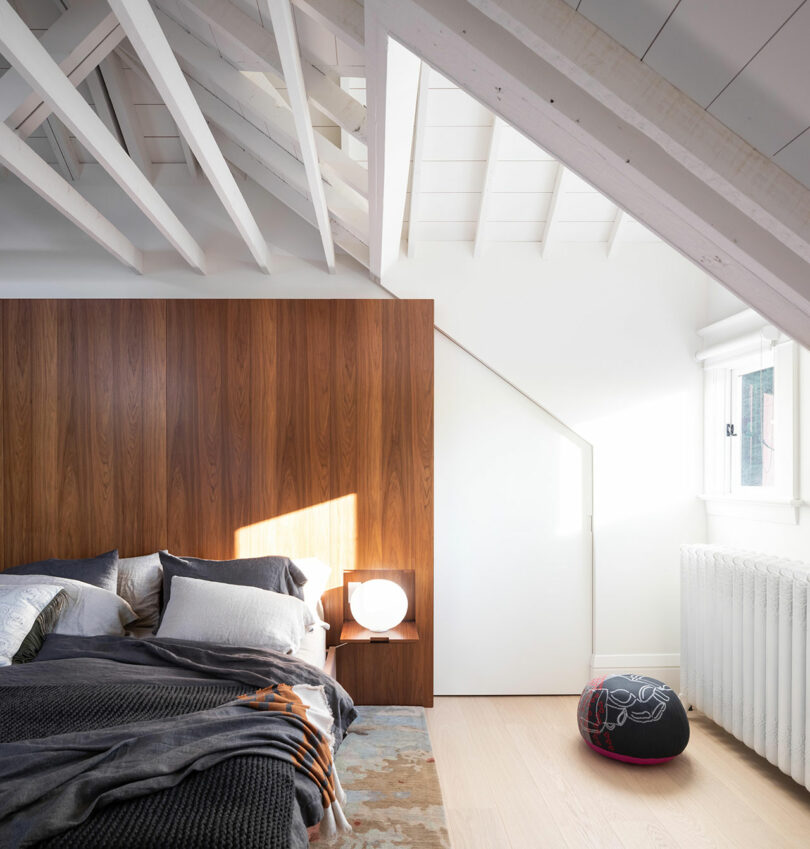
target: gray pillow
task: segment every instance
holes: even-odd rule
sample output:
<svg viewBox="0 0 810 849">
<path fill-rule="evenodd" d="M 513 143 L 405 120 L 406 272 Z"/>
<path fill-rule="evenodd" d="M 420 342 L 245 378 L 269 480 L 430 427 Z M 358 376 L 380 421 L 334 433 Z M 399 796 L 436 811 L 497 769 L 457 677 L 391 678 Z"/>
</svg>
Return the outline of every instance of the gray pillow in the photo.
<svg viewBox="0 0 810 849">
<path fill-rule="evenodd" d="M 45 606 L 38 616 L 29 632 L 22 642 L 13 659 L 13 664 L 26 663 L 33 661 L 41 648 L 46 636 L 52 632 L 61 614 L 68 605 L 68 595 L 65 589 L 60 589 L 50 602 Z"/>
<path fill-rule="evenodd" d="M 50 559 L 17 566 L 5 570 L 5 574 L 30 575 L 42 575 L 80 581 L 115 593 L 117 589 L 118 567 L 118 553 L 117 549 L 92 558 L 80 559 Z"/>
<path fill-rule="evenodd" d="M 178 557 L 165 552 L 160 552 L 160 558 L 163 569 L 163 594 L 161 610 L 165 611 L 171 595 L 171 579 L 176 576 L 200 579 L 234 585 L 251 586 L 293 596 L 303 600 L 303 592 L 301 588 L 306 582 L 306 576 L 288 557 L 270 556 L 220 561 L 186 557 Z"/>
<path fill-rule="evenodd" d="M 130 628 L 154 629 L 158 623 L 161 607 L 162 569 L 159 552 L 149 555 L 119 559 L 117 592 L 132 608 L 138 616 L 137 620 L 131 624 Z"/>
</svg>

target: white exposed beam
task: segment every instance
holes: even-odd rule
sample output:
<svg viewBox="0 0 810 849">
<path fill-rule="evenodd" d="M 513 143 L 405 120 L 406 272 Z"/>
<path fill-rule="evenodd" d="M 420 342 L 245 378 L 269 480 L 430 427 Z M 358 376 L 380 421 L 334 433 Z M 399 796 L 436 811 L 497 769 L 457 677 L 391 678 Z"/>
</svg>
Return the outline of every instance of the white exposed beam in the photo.
<svg viewBox="0 0 810 849">
<path fill-rule="evenodd" d="M 410 208 L 409 213 L 407 237 L 407 254 L 411 259 L 415 254 L 418 231 L 418 219 L 420 207 L 422 184 L 422 165 L 428 101 L 429 96 L 430 68 L 427 64 L 421 63 L 415 120 L 413 151 L 413 160 L 411 174 Z"/>
<path fill-rule="evenodd" d="M 503 129 L 503 121 L 497 116 L 493 116 L 493 122 L 490 139 L 483 187 L 482 192 L 473 250 L 474 257 L 478 258 L 482 253 L 486 240 L 486 228 L 491 201 L 495 170 L 498 159 L 500 141 Z"/>
<path fill-rule="evenodd" d="M 205 258 L 202 250 L 169 207 L 125 152 L 100 119 L 6 0 L 0 0 L 0 50 L 36 91 L 53 107 L 53 111 L 82 143 L 139 208 L 188 262 L 195 268 L 205 272 Z"/>
<path fill-rule="evenodd" d="M 503 114 L 514 113 L 517 125 L 629 213 L 697 263 L 798 340 L 810 342 L 810 191 L 587 20 L 561 0 L 434 0 L 407 0 L 397 4 L 396 14 L 410 30 L 414 4 L 431 15 L 430 33 L 437 32 L 436 14 L 441 16 L 445 34 L 459 25 L 465 29 L 467 71 L 450 74 L 460 83 L 473 86 Z M 447 50 L 445 39 L 435 39 L 429 48 Z M 491 75 L 493 59 L 497 65 L 497 82 Z M 473 65 L 478 72 L 470 79 Z"/>
<path fill-rule="evenodd" d="M 612 255 L 614 250 L 620 239 L 620 233 L 626 221 L 627 217 L 622 208 L 617 208 L 616 215 L 612 224 L 606 245 L 606 254 L 609 259 Z"/>
<path fill-rule="evenodd" d="M 226 158 L 255 182 L 283 203 L 315 228 L 316 223 L 312 206 L 308 198 L 296 190 L 291 180 L 278 175 L 232 140 L 215 130 L 215 136 Z M 342 227 L 338 222 L 333 220 L 332 227 L 335 244 L 368 269 L 368 247 L 363 241 Z"/>
<path fill-rule="evenodd" d="M 269 273 L 269 251 L 263 236 L 222 155 L 198 106 L 148 0 L 108 0 L 134 48 L 204 172 L 259 267 Z"/>
<path fill-rule="evenodd" d="M 540 249 L 541 257 L 545 258 L 548 246 L 551 242 L 554 229 L 558 219 L 558 209 L 561 197 L 564 191 L 564 185 L 566 173 L 566 168 L 561 162 L 557 168 L 554 184 L 544 225 Z"/>
<path fill-rule="evenodd" d="M 43 123 L 43 129 L 56 158 L 57 165 L 67 180 L 74 182 L 81 176 L 82 167 L 71 140 L 61 124 L 55 118 L 51 117 Z"/>
<path fill-rule="evenodd" d="M 485 0 L 376 0 L 383 3 L 384 25 L 403 43 L 593 185 L 633 217 L 689 257 L 795 339 L 810 344 L 810 192 L 560 0 L 500 0 L 500 5 L 486 3 L 488 13 L 501 16 L 498 23 L 477 9 Z"/>
<path fill-rule="evenodd" d="M 94 207 L 5 124 L 0 121 L 0 163 L 120 261 L 141 274 L 144 260 L 140 251 Z"/>
<path fill-rule="evenodd" d="M 205 116 L 244 149 L 287 182 L 303 197 L 309 197 L 306 175 L 302 163 L 273 141 L 228 105 L 190 78 L 189 84 Z M 368 238 L 368 210 L 361 201 L 338 193 L 333 187 L 325 186 L 325 190 L 330 218 L 363 242 Z"/>
<path fill-rule="evenodd" d="M 273 34 L 228 0 L 181 0 L 184 5 L 191 9 L 216 30 L 235 40 L 255 61 L 258 69 L 267 71 L 279 77 L 284 77 L 280 58 Z M 325 68 L 304 61 L 302 68 L 308 96 L 311 102 L 328 117 L 360 141 L 366 142 L 366 109 L 331 79 Z"/>
<path fill-rule="evenodd" d="M 138 167 L 150 181 L 154 178 L 151 159 L 146 146 L 144 135 L 137 116 L 125 74 L 117 55 L 113 53 L 101 63 L 100 70 L 128 153 Z"/>
<path fill-rule="evenodd" d="M 260 128 L 266 125 L 272 137 L 288 141 L 288 149 L 297 147 L 298 141 L 294 118 L 288 104 L 282 100 L 281 105 L 276 101 L 273 88 L 261 72 L 251 73 L 241 72 L 221 58 L 216 49 L 202 42 L 165 13 L 158 11 L 158 19 L 183 69 L 219 97 L 236 100 L 247 119 Z M 368 192 L 368 171 L 323 135 L 315 133 L 315 141 L 324 176 L 332 183 L 339 180 L 365 197 Z"/>
<path fill-rule="evenodd" d="M 410 165 L 420 64 L 419 58 L 390 37 L 378 16 L 381 0 L 365 0 L 365 15 L 368 123 L 369 127 L 368 155 L 369 167 L 369 242 L 371 276 L 382 282 L 389 269 L 399 258 Z"/>
<path fill-rule="evenodd" d="M 298 137 L 299 144 L 315 215 L 322 242 L 327 267 L 331 274 L 335 271 L 334 247 L 322 178 L 300 58 L 297 33 L 289 0 L 261 0 L 270 15 L 275 34 Z"/>
<path fill-rule="evenodd" d="M 363 5 L 355 0 L 294 0 L 295 5 L 319 23 L 356 52 L 362 55 L 365 46 L 364 37 L 364 14 Z"/>
<path fill-rule="evenodd" d="M 40 42 L 74 84 L 78 85 L 91 69 L 119 43 L 123 34 L 115 17 L 104 0 L 74 0 L 73 6 L 61 15 L 43 35 Z M 11 67 L 0 79 L 0 120 L 6 121 L 24 138 L 31 134 L 48 116 L 51 110 L 18 72 Z"/>
<path fill-rule="evenodd" d="M 308 199 L 308 189 L 303 165 L 296 157 L 235 110 L 233 106 L 202 85 L 194 78 L 187 76 L 187 80 L 196 100 L 207 120 L 221 130 L 212 129 L 215 138 L 220 145 L 224 133 L 233 141 L 281 179 L 292 186 L 301 197 Z M 368 206 L 366 200 L 355 193 L 347 193 L 327 183 L 325 187 L 326 198 L 334 233 L 346 231 L 366 245 L 368 238 Z M 136 58 L 122 48 L 123 54 L 133 69 L 147 80 L 148 76 Z M 235 160 L 226 157 L 233 165 Z"/>
</svg>

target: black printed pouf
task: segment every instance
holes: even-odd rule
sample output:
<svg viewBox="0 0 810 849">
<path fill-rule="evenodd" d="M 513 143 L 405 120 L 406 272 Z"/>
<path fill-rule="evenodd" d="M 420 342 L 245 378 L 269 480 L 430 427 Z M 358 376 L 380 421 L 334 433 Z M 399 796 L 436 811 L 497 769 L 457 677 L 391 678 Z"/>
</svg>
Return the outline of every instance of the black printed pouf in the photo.
<svg viewBox="0 0 810 849">
<path fill-rule="evenodd" d="M 600 754 L 613 759 L 636 764 L 656 764 L 671 760 L 684 750 L 689 740 L 689 724 L 686 712 L 677 695 L 670 687 L 654 678 L 633 674 L 617 674 L 594 678 L 584 688 L 578 706 L 578 724 L 580 732 L 587 745 Z"/>
</svg>

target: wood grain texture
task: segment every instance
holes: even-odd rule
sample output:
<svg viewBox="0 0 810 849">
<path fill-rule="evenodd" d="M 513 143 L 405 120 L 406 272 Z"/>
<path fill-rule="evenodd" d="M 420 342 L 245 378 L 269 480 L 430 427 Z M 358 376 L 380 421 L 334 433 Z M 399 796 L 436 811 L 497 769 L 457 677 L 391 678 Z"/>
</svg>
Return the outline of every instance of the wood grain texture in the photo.
<svg viewBox="0 0 810 849">
<path fill-rule="evenodd" d="M 124 557 L 168 547 L 174 553 L 218 559 L 264 554 L 319 558 L 332 565 L 332 580 L 325 601 L 330 646 L 337 643 L 343 619 L 342 574 L 351 569 L 414 569 L 415 613 L 420 641 L 403 646 L 346 646 L 337 651 L 339 677 L 359 703 L 430 704 L 432 699 L 433 449 L 433 307 L 430 301 L 273 300 L 61 301 L 3 301 L 0 306 L 3 333 L 0 420 L 2 431 L 2 567 L 49 556 L 83 557 L 117 546 Z"/>
<path fill-rule="evenodd" d="M 3 405 L 3 567 L 53 556 L 85 557 L 118 547 L 123 557 L 166 546 L 165 443 L 165 305 L 156 301 L 3 301 L 3 397 L 10 400 Z"/>
<path fill-rule="evenodd" d="M 684 753 L 668 763 L 654 767 L 630 767 L 597 755 L 585 746 L 576 728 L 577 697 L 439 697 L 427 718 L 453 849 L 525 849 L 529 847 L 553 847 L 557 849 L 649 849 L 656 846 L 683 849 L 797 849 L 806 846 L 810 825 L 810 799 L 806 790 L 698 712 L 690 712 L 690 742 Z"/>
</svg>

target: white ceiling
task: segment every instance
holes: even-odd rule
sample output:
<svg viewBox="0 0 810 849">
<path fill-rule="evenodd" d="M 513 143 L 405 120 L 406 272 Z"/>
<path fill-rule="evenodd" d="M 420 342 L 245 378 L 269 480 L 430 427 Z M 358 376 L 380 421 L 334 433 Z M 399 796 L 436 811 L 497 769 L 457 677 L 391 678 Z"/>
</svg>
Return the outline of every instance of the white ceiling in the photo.
<svg viewBox="0 0 810 849">
<path fill-rule="evenodd" d="M 793 0 L 565 0 L 572 6 L 759 150 L 810 188 L 810 62 L 805 58 L 810 37 L 810 3 Z M 613 244 L 658 241 L 656 235 L 620 212 L 614 204 L 536 145 L 506 126 L 492 155 L 490 193 L 482 223 L 487 242 L 570 243 L 598 243 L 610 251 Z M 409 221 L 409 203 L 403 233 L 410 242 L 474 242 L 478 231 L 493 130 L 493 114 L 436 72 L 430 71 L 414 221 Z M 148 159 L 156 166 L 186 165 L 189 157 L 172 118 L 156 90 L 143 73 L 127 64 L 127 42 L 119 55 L 122 60 L 127 92 Z M 301 54 L 363 103 L 365 98 L 364 57 L 298 7 L 294 10 Z M 151 0 L 160 9 L 236 69 L 256 74 L 256 66 L 243 46 L 208 24 L 180 0 Z M 315 131 L 365 166 L 367 150 L 316 107 L 309 107 Z M 12 0 L 12 4 L 35 33 L 41 35 L 59 17 L 62 0 Z M 43 124 L 29 139 L 30 146 L 51 165 L 58 161 Z M 261 26 L 271 27 L 262 17 L 257 0 L 231 0 Z M 283 142 L 264 126 L 261 130 L 299 160 L 302 156 L 295 143 Z M 93 158 L 74 137 L 69 140 L 80 163 L 92 163 Z M 283 80 L 273 79 L 273 88 L 287 98 Z M 79 87 L 89 103 L 93 101 L 86 83 Z M 227 104 L 240 115 L 244 111 L 235 99 Z M 0 56 L 0 71 L 8 66 Z"/>
<path fill-rule="evenodd" d="M 431 71 L 425 124 L 421 197 L 417 219 L 411 224 L 407 204 L 403 236 L 416 242 L 474 242 L 477 228 L 494 115 L 436 72 Z M 552 233 L 548 221 L 559 162 L 510 127 L 505 127 L 495 158 L 491 196 L 486 215 L 486 242 L 543 242 L 544 237 L 560 242 L 610 244 L 619 213 L 616 206 L 566 168 L 561 180 Z M 132 51 L 126 48 L 119 52 L 133 109 L 149 160 L 155 165 L 181 165 L 186 162 L 177 127 L 154 86 L 126 60 Z M 360 102 L 365 103 L 364 58 L 298 8 L 294 9 L 301 53 L 325 68 Z M 155 5 L 234 66 L 250 74 L 256 67 L 239 44 L 216 31 L 179 0 L 152 0 Z M 366 146 L 350 137 L 314 106 L 310 111 L 314 130 L 343 148 L 357 161 L 367 166 Z M 41 35 L 60 15 L 55 0 L 11 0 L 15 8 L 36 34 Z M 659 241 L 648 229 L 624 215 L 614 244 Z M 56 165 L 56 156 L 42 126 L 27 141 L 48 163 Z M 231 0 L 261 25 L 265 25 L 256 0 Z M 93 163 L 93 158 L 72 135 L 69 139 L 81 163 Z M 90 104 L 93 99 L 85 82 L 80 89 Z M 283 81 L 274 81 L 275 88 L 286 97 Z M 7 66 L 0 56 L 0 66 Z"/>
<path fill-rule="evenodd" d="M 761 152 L 770 157 L 794 177 L 810 188 L 810 59 L 807 52 L 810 41 L 810 4 L 804 0 L 565 0 L 572 6 Z"/>
<path fill-rule="evenodd" d="M 405 236 L 418 242 L 472 242 L 476 237 L 494 118 L 494 114 L 437 72 L 427 68 L 429 74 L 417 216 L 412 222 L 409 203 L 406 212 Z M 504 126 L 495 155 L 490 197 L 485 218 L 486 242 L 543 242 L 544 236 L 551 237 L 547 226 L 557 174 L 562 167 L 556 159 L 509 126 Z M 560 243 L 583 242 L 608 244 L 618 215 L 618 207 L 569 170 L 564 168 L 554 215 L 553 240 Z M 626 216 L 621 225 L 620 243 L 661 241 L 652 232 Z M 344 79 L 344 86 L 365 104 L 365 78 Z M 362 162 L 366 148 L 350 141 L 348 151 Z"/>
</svg>

